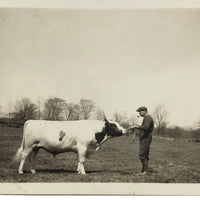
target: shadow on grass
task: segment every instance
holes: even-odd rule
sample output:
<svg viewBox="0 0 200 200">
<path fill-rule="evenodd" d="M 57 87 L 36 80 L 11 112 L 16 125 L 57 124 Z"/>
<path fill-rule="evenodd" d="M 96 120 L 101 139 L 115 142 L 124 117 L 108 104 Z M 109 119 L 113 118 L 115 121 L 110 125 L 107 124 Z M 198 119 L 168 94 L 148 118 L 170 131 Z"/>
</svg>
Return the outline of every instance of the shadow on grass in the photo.
<svg viewBox="0 0 200 200">
<path fill-rule="evenodd" d="M 68 173 L 77 174 L 77 171 L 75 170 L 59 169 L 36 169 L 36 173 L 59 173 L 57 174 L 62 173 Z M 103 170 L 94 170 L 90 171 L 86 171 L 87 174 L 97 173 L 106 172 Z M 24 171 L 25 174 L 32 173 L 29 171 Z"/>
</svg>

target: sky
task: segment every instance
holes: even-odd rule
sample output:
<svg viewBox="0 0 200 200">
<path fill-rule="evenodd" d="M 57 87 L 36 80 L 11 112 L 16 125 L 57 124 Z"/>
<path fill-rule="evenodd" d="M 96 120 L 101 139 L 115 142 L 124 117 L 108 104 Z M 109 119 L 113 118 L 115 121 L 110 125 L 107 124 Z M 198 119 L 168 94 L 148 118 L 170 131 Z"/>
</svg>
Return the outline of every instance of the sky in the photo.
<svg viewBox="0 0 200 200">
<path fill-rule="evenodd" d="M 81 98 L 93 100 L 99 108 L 103 109 L 109 118 L 115 112 L 125 112 L 129 115 L 136 114 L 136 110 L 139 106 L 146 105 L 152 114 L 157 105 L 161 105 L 169 113 L 168 120 L 171 125 L 185 126 L 193 126 L 200 118 L 200 106 L 199 102 L 200 81 L 199 77 L 200 71 L 200 9 L 193 8 L 189 9 L 102 9 L 98 10 L 62 9 L 44 9 L 0 8 L 0 86 L 0 103 L 6 111 L 9 104 L 14 104 L 16 100 L 22 97 L 28 97 L 35 102 L 40 98 L 59 97 L 64 99 L 68 102 L 78 103 Z"/>
</svg>

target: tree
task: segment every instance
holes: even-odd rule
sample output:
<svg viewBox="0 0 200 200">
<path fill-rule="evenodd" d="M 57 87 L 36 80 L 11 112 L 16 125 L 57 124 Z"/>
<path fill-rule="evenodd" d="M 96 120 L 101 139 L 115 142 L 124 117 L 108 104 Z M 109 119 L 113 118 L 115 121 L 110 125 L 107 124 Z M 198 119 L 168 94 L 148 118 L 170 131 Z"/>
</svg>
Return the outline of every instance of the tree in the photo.
<svg viewBox="0 0 200 200">
<path fill-rule="evenodd" d="M 34 103 L 33 104 L 29 98 L 22 98 L 21 100 L 17 100 L 15 107 L 15 111 L 14 118 L 19 120 L 23 123 L 28 120 L 31 119 L 35 119 L 36 117 L 37 110 L 37 106 Z"/>
<path fill-rule="evenodd" d="M 113 120 L 117 122 L 123 126 L 125 128 L 127 128 L 131 126 L 133 122 L 133 118 L 130 118 L 128 117 L 126 112 L 121 113 L 123 114 L 116 112 L 113 114 Z"/>
<path fill-rule="evenodd" d="M 96 119 L 99 120 L 104 120 L 105 116 L 105 115 L 104 111 L 99 108 L 96 110 Z"/>
<path fill-rule="evenodd" d="M 38 117 L 36 118 L 41 119 L 42 117 L 42 101 L 40 96 L 37 101 L 38 111 Z"/>
<path fill-rule="evenodd" d="M 164 136 L 164 132 L 167 126 L 167 122 L 168 112 L 164 109 L 162 105 L 157 105 L 154 112 L 153 117 L 154 115 L 154 121 L 157 128 L 156 128 L 158 136 L 159 135 L 160 135 Z"/>
<path fill-rule="evenodd" d="M 8 108 L 7 109 L 9 121 L 10 121 L 12 113 L 11 114 L 11 109 L 13 111 L 12 107 L 13 107 L 11 102 L 10 102 L 6 105 L 8 105 Z"/>
<path fill-rule="evenodd" d="M 80 111 L 83 118 L 84 119 L 89 119 L 91 113 L 95 106 L 94 102 L 92 100 L 82 99 L 81 99 L 79 103 L 80 107 Z"/>
<path fill-rule="evenodd" d="M 79 120 L 80 118 L 80 106 L 76 104 L 70 103 L 68 104 L 67 104 L 65 108 L 65 112 L 66 120 Z"/>
<path fill-rule="evenodd" d="M 1 115 L 2 111 L 3 106 L 1 104 L 0 106 L 0 113 Z"/>
<path fill-rule="evenodd" d="M 122 115 L 116 111 L 116 112 L 113 113 L 113 120 L 119 123 L 121 123 L 122 119 Z"/>
<path fill-rule="evenodd" d="M 200 129 L 200 118 L 197 123 L 197 129 Z"/>
<path fill-rule="evenodd" d="M 64 100 L 60 98 L 50 98 L 45 102 L 44 109 L 44 113 L 45 119 L 52 120 L 62 120 L 63 118 L 63 112 L 66 106 L 66 104 L 65 100 Z"/>
<path fill-rule="evenodd" d="M 128 122 L 129 121 L 130 126 L 132 126 L 136 124 L 137 120 L 135 115 L 133 115 L 129 118 Z"/>
</svg>

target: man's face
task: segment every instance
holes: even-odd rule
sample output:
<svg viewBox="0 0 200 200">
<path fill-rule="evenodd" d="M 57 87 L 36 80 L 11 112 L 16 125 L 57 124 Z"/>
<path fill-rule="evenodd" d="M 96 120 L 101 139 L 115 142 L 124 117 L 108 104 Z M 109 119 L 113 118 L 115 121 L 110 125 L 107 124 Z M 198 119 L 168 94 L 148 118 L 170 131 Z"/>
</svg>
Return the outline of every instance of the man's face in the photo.
<svg viewBox="0 0 200 200">
<path fill-rule="evenodd" d="M 144 117 L 146 112 L 147 111 L 140 111 L 139 113 L 141 117 Z"/>
</svg>

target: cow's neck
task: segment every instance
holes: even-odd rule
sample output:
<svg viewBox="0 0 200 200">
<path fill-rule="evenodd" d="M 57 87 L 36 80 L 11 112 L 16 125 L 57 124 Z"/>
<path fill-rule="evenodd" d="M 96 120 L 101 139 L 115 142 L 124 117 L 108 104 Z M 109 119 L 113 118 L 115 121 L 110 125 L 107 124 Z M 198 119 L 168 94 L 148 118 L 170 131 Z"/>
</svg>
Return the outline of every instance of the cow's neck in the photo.
<svg viewBox="0 0 200 200">
<path fill-rule="evenodd" d="M 106 136 L 106 128 L 104 127 L 101 132 L 99 132 L 95 134 L 95 138 L 98 144 L 99 144 L 103 141 Z"/>
</svg>

